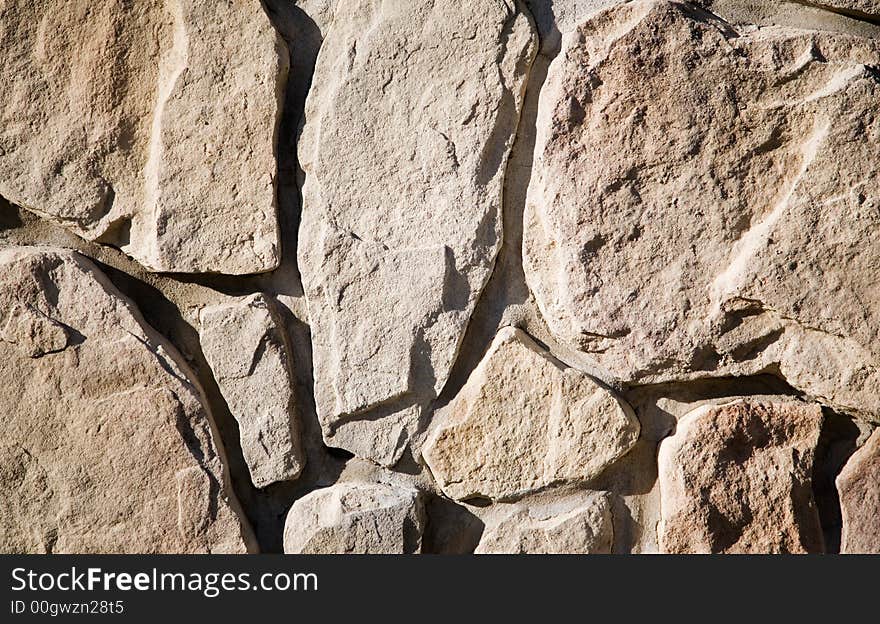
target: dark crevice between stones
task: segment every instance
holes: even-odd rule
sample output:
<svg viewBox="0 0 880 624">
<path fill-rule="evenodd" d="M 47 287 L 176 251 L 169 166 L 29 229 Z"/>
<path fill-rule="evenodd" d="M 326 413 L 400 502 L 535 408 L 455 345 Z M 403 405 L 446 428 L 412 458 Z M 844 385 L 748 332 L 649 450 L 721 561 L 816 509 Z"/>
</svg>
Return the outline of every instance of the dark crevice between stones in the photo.
<svg viewBox="0 0 880 624">
<path fill-rule="evenodd" d="M 426 501 L 425 510 L 427 519 L 423 537 L 422 550 L 423 554 L 468 554 L 473 553 L 479 543 L 485 528 L 484 523 L 475 515 L 465 507 L 441 496 L 430 495 Z"/>
<path fill-rule="evenodd" d="M 205 359 L 201 349 L 198 333 L 182 316 L 178 308 L 156 287 L 124 271 L 92 257 L 92 260 L 122 294 L 132 300 L 148 324 L 176 347 L 191 368 L 204 392 L 204 398 L 220 437 L 215 443 L 222 446 L 225 452 L 225 461 L 231 480 L 231 486 L 259 542 L 258 523 L 252 515 L 254 490 L 239 442 L 238 426 L 220 392 L 212 372 Z"/>
<path fill-rule="evenodd" d="M 282 553 L 283 528 L 287 512 L 296 499 L 319 487 L 332 484 L 344 468 L 345 461 L 328 453 L 323 443 L 312 396 L 311 340 L 308 327 L 293 317 L 283 306 L 279 308 L 289 335 L 294 365 L 295 385 L 301 439 L 306 455 L 306 464 L 302 474 L 295 481 L 275 483 L 260 489 L 253 485 L 241 450 L 238 426 L 225 401 L 202 351 L 197 330 L 183 319 L 175 304 L 167 299 L 159 289 L 123 271 L 99 261 L 94 261 L 122 293 L 133 300 L 150 325 L 175 345 L 192 368 L 205 394 L 205 399 L 225 449 L 232 486 L 253 530 L 262 553 Z"/>
<path fill-rule="evenodd" d="M 849 417 L 827 408 L 823 408 L 824 421 L 816 451 L 814 462 L 812 480 L 813 493 L 824 538 L 826 553 L 836 554 L 840 552 L 842 524 L 842 517 L 839 498 L 835 481 L 848 460 L 857 448 L 857 442 L 861 432 L 856 423 Z"/>
<path fill-rule="evenodd" d="M 470 320 L 457 357 L 446 384 L 435 404 L 435 409 L 446 405 L 457 395 L 479 363 L 504 321 L 505 314 L 513 306 L 524 307 L 529 305 L 530 297 L 522 263 L 523 221 L 527 191 L 532 176 L 539 96 L 545 82 L 550 61 L 547 57 L 539 55 L 534 61 L 528 78 L 519 125 L 507 166 L 502 207 L 503 241 L 490 278 L 483 290 Z"/>
<path fill-rule="evenodd" d="M 323 36 L 316 22 L 304 11 L 288 0 L 263 0 L 263 6 L 271 22 L 288 47 L 290 62 L 283 109 L 278 132 L 277 157 L 277 199 L 282 263 L 274 272 L 244 278 L 230 278 L 219 284 L 213 284 L 231 290 L 259 291 L 292 297 L 303 297 L 303 289 L 297 262 L 297 244 L 302 205 L 301 184 L 304 178 L 297 156 L 297 142 L 319 50 L 323 42 Z M 302 474 L 294 481 L 274 484 L 254 492 L 251 503 L 255 508 L 251 511 L 262 553 L 283 553 L 283 531 L 287 513 L 294 502 L 317 488 L 329 486 L 336 482 L 352 454 L 325 446 L 314 400 L 311 333 L 308 324 L 297 318 L 286 306 L 280 306 L 292 348 L 302 444 L 306 455 L 306 464 Z"/>
<path fill-rule="evenodd" d="M 19 215 L 18 209 L 7 201 L 4 197 L 0 196 L 0 232 L 21 227 L 23 223 Z"/>
</svg>

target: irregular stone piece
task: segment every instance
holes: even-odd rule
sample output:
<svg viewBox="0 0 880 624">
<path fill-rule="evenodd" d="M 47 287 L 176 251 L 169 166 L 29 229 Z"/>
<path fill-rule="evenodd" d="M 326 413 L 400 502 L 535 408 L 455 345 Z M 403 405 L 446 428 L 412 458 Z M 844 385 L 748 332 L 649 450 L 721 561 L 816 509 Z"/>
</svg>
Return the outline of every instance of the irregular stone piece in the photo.
<svg viewBox="0 0 880 624">
<path fill-rule="evenodd" d="M 733 24 L 767 26 L 775 25 L 790 28 L 831 31 L 875 38 L 880 37 L 880 29 L 874 20 L 865 21 L 865 16 L 855 13 L 845 8 L 848 0 L 824 2 L 808 2 L 769 0 L 699 0 L 694 3 L 704 7 Z M 865 0 L 866 3 L 875 3 L 875 0 Z"/>
<path fill-rule="evenodd" d="M 863 233 L 880 228 L 880 121 L 875 108 L 880 99 L 879 42 L 831 33 L 769 28 L 736 33 L 731 25 L 687 3 L 639 0 L 604 11 L 564 37 L 563 50 L 550 67 L 540 106 L 535 167 L 525 212 L 524 261 L 526 279 L 553 333 L 571 347 L 586 352 L 611 380 L 643 384 L 706 377 L 779 372 L 794 387 L 841 411 L 878 417 L 880 334 L 880 245 Z"/>
<path fill-rule="evenodd" d="M 88 259 L 68 250 L 17 246 L 0 250 L 0 380 L 0 410 L 4 415 L 0 453 L 0 553 L 239 553 L 252 547 L 252 538 L 235 502 L 224 467 L 222 449 L 215 444 L 211 418 L 191 374 L 169 343 L 148 326 L 136 309 Z"/>
<path fill-rule="evenodd" d="M 517 126 L 527 73 L 536 48 L 532 25 L 517 1 L 477 0 L 471 2 L 354 0 L 338 3 L 319 55 L 298 152 L 305 179 L 298 256 L 309 309 L 314 351 L 316 405 L 327 445 L 342 447 L 363 458 L 389 465 L 399 459 L 424 405 L 443 389 L 477 298 L 490 275 L 501 241 L 501 204 L 505 167 Z"/>
<path fill-rule="evenodd" d="M 290 554 L 411 554 L 420 552 L 424 518 L 424 512 L 419 493 L 415 490 L 378 483 L 340 483 L 331 487 L 317 490 L 296 501 L 287 515 L 284 533 L 284 552 Z"/>
<path fill-rule="evenodd" d="M 852 455 L 836 480 L 843 523 L 841 537 L 841 554 L 880 554 L 880 430 L 875 430 L 864 445 Z"/>
<path fill-rule="evenodd" d="M 814 2 L 813 4 L 821 6 L 830 10 L 839 11 L 845 14 L 850 14 L 857 18 L 862 17 L 871 17 L 875 18 L 880 17 L 880 0 L 823 0 L 820 2 Z"/>
<path fill-rule="evenodd" d="M 279 261 L 275 200 L 275 138 L 287 69 L 287 52 L 258 1 L 146 0 L 133 3 L 95 3 L 82 0 L 11 1 L 0 7 L 0 46 L 5 52 L 0 77 L 4 98 L 0 113 L 0 196 L 67 227 L 84 238 L 116 245 L 153 271 L 245 273 L 273 270 Z"/>
<path fill-rule="evenodd" d="M 498 500 L 508 500 L 553 484 L 586 481 L 598 475 L 610 464 L 631 449 L 639 436 L 639 424 L 629 406 L 581 372 L 567 367 L 539 347 L 532 339 L 519 329 L 507 326 L 497 334 L 490 348 L 459 394 L 445 411 L 425 445 L 423 456 L 444 494 L 459 500 L 482 497 Z"/>
<path fill-rule="evenodd" d="M 515 504 L 502 520 L 486 529 L 475 552 L 477 554 L 610 554 L 613 544 L 613 525 L 609 495 L 597 492 L 585 492 L 578 495 L 550 504 L 537 505 Z"/>
<path fill-rule="evenodd" d="M 293 371 L 282 320 L 273 304 L 264 295 L 256 294 L 232 303 L 206 307 L 200 311 L 200 336 L 202 348 L 224 398 L 238 424 L 242 451 L 254 485 L 261 488 L 275 482 L 297 479 L 306 463 L 300 440 L 299 425 L 300 419 L 295 396 Z"/>
<path fill-rule="evenodd" d="M 762 402 L 755 400 L 742 400 L 720 406 L 704 406 L 689 413 L 679 421 L 675 434 L 661 442 L 658 460 L 661 498 L 660 549 L 667 553 L 814 553 L 823 551 L 823 537 L 811 489 L 814 454 L 823 420 L 820 406 L 815 404 Z"/>
</svg>

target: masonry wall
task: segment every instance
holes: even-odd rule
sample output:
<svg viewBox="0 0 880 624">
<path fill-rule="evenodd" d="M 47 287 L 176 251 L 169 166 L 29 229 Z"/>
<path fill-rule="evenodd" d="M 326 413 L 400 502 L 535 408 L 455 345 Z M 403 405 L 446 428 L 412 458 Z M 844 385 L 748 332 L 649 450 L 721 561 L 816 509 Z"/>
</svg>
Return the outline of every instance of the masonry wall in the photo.
<svg viewBox="0 0 880 624">
<path fill-rule="evenodd" d="M 809 2 L 498 0 L 347 0 L 95 3 L 9 2 L 0 11 L 0 232 L 0 406 L 5 415 L 0 460 L 0 550 L 7 552 L 773 553 L 878 552 L 880 499 L 880 247 L 880 4 L 874 0 Z"/>
</svg>

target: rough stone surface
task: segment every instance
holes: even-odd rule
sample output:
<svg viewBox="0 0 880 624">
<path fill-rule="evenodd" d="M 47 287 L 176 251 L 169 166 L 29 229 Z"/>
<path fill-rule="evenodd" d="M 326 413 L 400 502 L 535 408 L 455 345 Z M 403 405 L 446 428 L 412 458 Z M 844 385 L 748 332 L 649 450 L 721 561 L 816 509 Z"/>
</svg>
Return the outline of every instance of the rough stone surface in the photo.
<svg viewBox="0 0 880 624">
<path fill-rule="evenodd" d="M 540 39 L 540 49 L 542 54 L 552 57 L 558 53 L 561 45 L 561 35 L 573 30 L 587 18 L 603 9 L 625 2 L 627 0 L 524 0 L 533 16 Z"/>
<path fill-rule="evenodd" d="M 235 511 L 221 450 L 215 443 L 210 417 L 202 403 L 202 394 L 170 345 L 145 323 L 138 312 L 87 259 L 71 251 L 29 247 L 0 249 L 0 408 L 4 414 L 0 455 L 0 552 L 82 553 L 244 553 L 250 541 L 249 530 Z"/>
<path fill-rule="evenodd" d="M 678 421 L 676 433 L 661 443 L 658 457 L 661 499 L 660 548 L 667 553 L 810 553 L 823 551 L 822 534 L 811 488 L 814 454 L 823 420 L 820 406 L 800 403 L 771 403 L 746 399 L 721 406 L 706 406 L 693 411 Z"/>
<path fill-rule="evenodd" d="M 134 3 L 51 0 L 40 2 L 11 1 L 0 6 L 0 46 L 6 52 L 0 72 L 0 92 L 4 93 L 0 116 L 0 195 L 86 238 L 116 245 L 153 271 L 243 273 L 273 270 L 279 260 L 275 199 L 275 136 L 287 68 L 287 51 L 258 2 L 167 1 L 149 0 Z"/>
<path fill-rule="evenodd" d="M 730 25 L 688 4 L 651 1 L 628 3 L 599 14 L 565 37 L 562 52 L 550 67 L 539 112 L 535 168 L 525 215 L 524 263 L 527 281 L 553 333 L 588 355 L 613 379 L 644 384 L 716 375 L 748 375 L 776 369 L 793 387 L 845 411 L 877 414 L 879 379 L 877 366 L 880 320 L 878 247 L 862 235 L 880 225 L 880 169 L 880 119 L 875 114 L 880 91 L 877 42 L 836 34 L 771 28 L 736 33 Z"/>
<path fill-rule="evenodd" d="M 424 518 L 424 512 L 418 491 L 379 483 L 340 483 L 328 488 L 316 490 L 294 503 L 287 517 L 284 535 L 284 551 L 289 554 L 411 554 L 420 552 Z"/>
<path fill-rule="evenodd" d="M 831 10 L 852 14 L 855 18 L 870 17 L 876 18 L 880 16 L 880 1 L 876 0 L 823 0 L 820 2 L 814 2 L 813 4 L 824 7 Z"/>
<path fill-rule="evenodd" d="M 476 554 L 606 554 L 611 553 L 613 538 L 612 514 L 608 494 L 595 492 L 585 493 L 550 504 L 531 506 L 519 503 L 511 506 L 507 516 L 485 531 L 475 551 Z"/>
<path fill-rule="evenodd" d="M 5 435 L 0 446 L 0 551 L 209 552 L 296 552 L 877 552 L 880 361 L 880 22 L 876 0 L 469 0 L 153 0 L 112 2 L 0 0 L 0 380 Z"/>
<path fill-rule="evenodd" d="M 769 0 L 701 0 L 695 3 L 704 7 L 728 21 L 747 28 L 754 26 L 783 26 L 789 28 L 830 31 L 874 38 L 880 37 L 880 27 L 875 19 L 854 13 L 845 7 L 847 0 L 823 2 L 808 2 Z M 865 4 L 877 4 L 872 0 L 866 0 Z"/>
<path fill-rule="evenodd" d="M 629 406 L 584 374 L 566 366 L 544 351 L 521 330 L 508 327 L 500 331 L 480 364 L 439 422 L 426 444 L 423 455 L 440 487 L 450 497 L 461 500 L 480 497 L 496 500 L 510 499 L 554 484 L 586 481 L 594 477 L 633 446 L 638 438 L 639 425 Z"/>
<path fill-rule="evenodd" d="M 501 204 L 505 167 L 518 122 L 526 76 L 536 48 L 532 25 L 518 3 L 487 0 L 468 2 L 378 2 L 355 0 L 338 4 L 318 59 L 298 151 L 305 179 L 298 253 L 313 336 L 317 406 L 327 443 L 390 466 L 398 459 L 419 415 L 419 406 L 434 398 L 444 386 L 478 296 L 489 277 L 502 239 Z"/>
<path fill-rule="evenodd" d="M 843 522 L 841 538 L 841 554 L 880 554 L 880 430 L 876 430 L 862 447 L 852 455 L 836 480 Z"/>
<path fill-rule="evenodd" d="M 273 304 L 265 296 L 258 294 L 230 303 L 207 307 L 200 312 L 200 335 L 203 351 L 225 400 L 238 423 L 242 451 L 255 487 L 264 487 L 275 482 L 297 479 L 303 468 L 305 459 L 300 440 L 299 414 L 293 384 L 292 364 L 285 338 L 283 322 Z"/>
</svg>

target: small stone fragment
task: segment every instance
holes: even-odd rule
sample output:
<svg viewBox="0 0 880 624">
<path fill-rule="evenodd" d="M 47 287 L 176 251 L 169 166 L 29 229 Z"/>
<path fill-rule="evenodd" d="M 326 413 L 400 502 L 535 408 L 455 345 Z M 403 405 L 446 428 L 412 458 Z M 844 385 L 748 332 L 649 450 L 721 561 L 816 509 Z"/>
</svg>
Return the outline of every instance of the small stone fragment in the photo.
<svg viewBox="0 0 880 624">
<path fill-rule="evenodd" d="M 317 490 L 296 501 L 288 513 L 284 533 L 284 551 L 288 554 L 411 554 L 420 552 L 424 520 L 424 511 L 420 496 L 417 490 L 377 483 L 340 483 L 331 487 Z"/>
<path fill-rule="evenodd" d="M 254 485 L 261 488 L 276 482 L 296 479 L 303 469 L 305 459 L 300 440 L 299 427 L 300 420 L 294 389 L 293 369 L 282 320 L 272 302 L 262 295 L 257 294 L 232 303 L 206 307 L 200 313 L 200 336 L 203 351 L 230 411 L 238 423 L 242 451 Z"/>
<path fill-rule="evenodd" d="M 525 333 L 513 327 L 506 327 L 497 334 L 490 348 L 459 394 L 448 407 L 425 445 L 423 456 L 444 493 L 458 500 L 481 497 L 497 500 L 511 499 L 553 484 L 586 481 L 600 474 L 605 468 L 632 448 L 639 436 L 639 423 L 628 406 L 585 374 L 567 367 L 541 348 Z"/>
<path fill-rule="evenodd" d="M 477 554 L 606 554 L 611 553 L 613 544 L 613 525 L 609 494 L 596 492 L 584 492 L 577 495 L 547 504 L 531 505 L 520 503 L 514 504 L 503 519 L 486 529 L 475 552 Z"/>
<path fill-rule="evenodd" d="M 814 454 L 824 419 L 818 404 L 761 402 L 754 400 L 741 400 L 721 406 L 704 406 L 689 413 L 678 422 L 676 433 L 661 443 L 659 453 L 659 477 L 661 497 L 660 549 L 667 553 L 820 553 L 824 550 L 822 533 L 811 489 Z"/>
<path fill-rule="evenodd" d="M 843 524 L 841 538 L 841 554 L 880 554 L 880 430 L 875 430 L 864 445 L 852 455 L 836 480 L 840 501 Z"/>
</svg>

